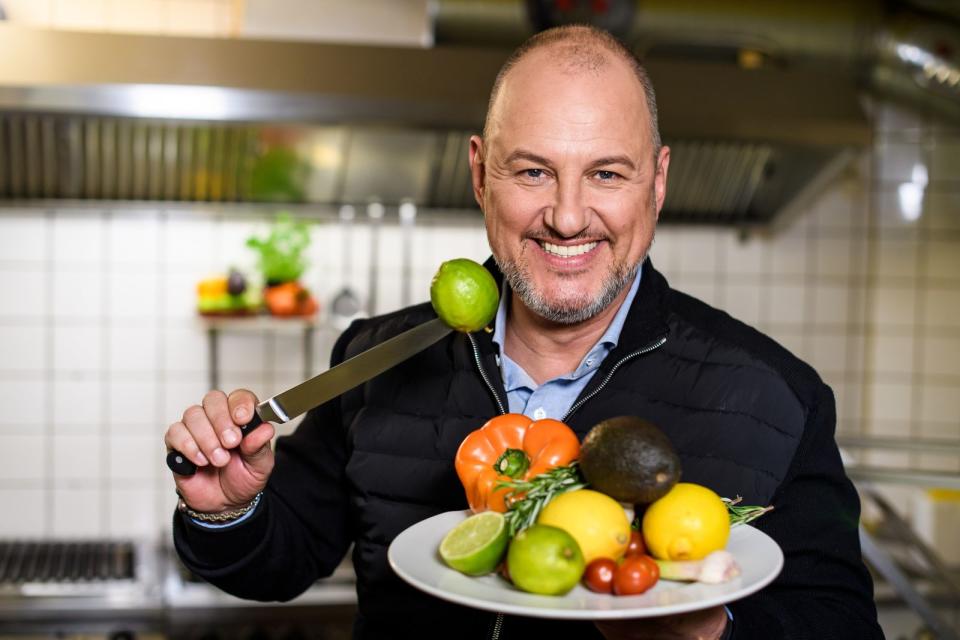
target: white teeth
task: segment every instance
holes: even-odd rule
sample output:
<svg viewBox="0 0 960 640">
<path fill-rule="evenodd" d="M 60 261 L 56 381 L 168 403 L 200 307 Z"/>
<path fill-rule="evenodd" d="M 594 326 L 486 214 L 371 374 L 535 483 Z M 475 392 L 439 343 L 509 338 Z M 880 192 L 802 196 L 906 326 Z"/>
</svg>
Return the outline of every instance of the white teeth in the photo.
<svg viewBox="0 0 960 640">
<path fill-rule="evenodd" d="M 587 253 L 597 246 L 598 242 L 591 242 L 584 244 L 572 246 L 565 246 L 557 245 L 546 242 L 540 242 L 543 249 L 549 254 L 561 257 L 569 257 L 578 256 Z"/>
</svg>

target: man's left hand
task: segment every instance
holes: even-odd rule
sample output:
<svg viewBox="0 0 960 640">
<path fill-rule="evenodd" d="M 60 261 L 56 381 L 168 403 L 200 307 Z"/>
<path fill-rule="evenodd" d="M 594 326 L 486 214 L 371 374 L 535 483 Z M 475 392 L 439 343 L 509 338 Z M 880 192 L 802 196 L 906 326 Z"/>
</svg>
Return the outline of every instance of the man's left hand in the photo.
<svg viewBox="0 0 960 640">
<path fill-rule="evenodd" d="M 651 618 L 621 620 L 597 621 L 595 624 L 607 640 L 716 640 L 721 637 L 728 622 L 728 617 L 723 605 L 712 608 L 685 614 Z"/>
</svg>

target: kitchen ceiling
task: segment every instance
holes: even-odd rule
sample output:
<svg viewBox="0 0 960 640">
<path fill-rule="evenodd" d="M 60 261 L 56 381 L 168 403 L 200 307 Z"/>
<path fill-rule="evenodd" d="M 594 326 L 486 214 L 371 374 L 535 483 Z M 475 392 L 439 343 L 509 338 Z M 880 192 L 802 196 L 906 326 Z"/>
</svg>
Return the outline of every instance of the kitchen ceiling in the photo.
<svg viewBox="0 0 960 640">
<path fill-rule="evenodd" d="M 438 1 L 433 19 L 438 46 L 424 48 L 305 42 L 42 31 L 0 24 L 0 199 L 69 198 L 243 202 L 361 202 L 376 198 L 388 204 L 410 199 L 422 206 L 454 210 L 474 208 L 465 156 L 469 135 L 481 129 L 488 89 L 513 40 L 531 27 L 509 27 L 520 2 Z M 753 6 L 731 3 L 726 15 L 715 3 L 685 17 L 667 2 L 638 4 L 631 40 L 650 54 L 646 63 L 657 88 L 662 136 L 673 149 L 670 184 L 662 221 L 765 226 L 783 218 L 846 166 L 870 140 L 870 124 L 864 112 L 864 67 L 856 58 L 882 16 L 866 1 L 841 11 L 820 11 L 828 4 L 815 2 L 795 31 L 824 34 L 809 41 L 783 30 L 784 15 L 776 22 Z M 905 65 L 926 63 L 931 78 L 949 91 L 950 65 L 919 58 L 921 38 L 915 36 L 912 50 L 887 46 L 885 51 L 908 53 Z M 887 73 L 891 86 L 904 87 L 902 75 Z M 752 50 L 755 64 L 737 57 Z M 740 19 L 741 28 L 734 33 L 731 19 Z"/>
</svg>

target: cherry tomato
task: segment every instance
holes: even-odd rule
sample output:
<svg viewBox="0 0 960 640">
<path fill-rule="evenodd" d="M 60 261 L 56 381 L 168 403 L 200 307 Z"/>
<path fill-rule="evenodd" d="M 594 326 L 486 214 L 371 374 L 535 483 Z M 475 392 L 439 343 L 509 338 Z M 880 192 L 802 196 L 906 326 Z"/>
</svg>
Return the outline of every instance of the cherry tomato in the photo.
<svg viewBox="0 0 960 640">
<path fill-rule="evenodd" d="M 641 532 L 636 530 L 632 530 L 630 539 L 624 556 L 642 555 L 648 553 Z"/>
<path fill-rule="evenodd" d="M 613 582 L 613 592 L 617 595 L 633 595 L 643 593 L 653 586 L 659 579 L 659 567 L 651 557 L 646 555 L 627 556 L 615 572 Z"/>
<path fill-rule="evenodd" d="M 607 558 L 596 558 L 587 565 L 584 571 L 583 580 L 585 586 L 592 591 L 600 593 L 612 593 L 614 576 L 617 569 L 617 564 L 613 559 Z"/>
</svg>

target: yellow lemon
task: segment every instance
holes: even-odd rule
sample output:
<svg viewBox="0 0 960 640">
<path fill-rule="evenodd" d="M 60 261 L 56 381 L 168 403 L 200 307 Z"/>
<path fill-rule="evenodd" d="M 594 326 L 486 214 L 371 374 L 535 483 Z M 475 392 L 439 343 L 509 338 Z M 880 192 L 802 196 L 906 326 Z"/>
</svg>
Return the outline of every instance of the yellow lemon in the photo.
<svg viewBox="0 0 960 640">
<path fill-rule="evenodd" d="M 703 486 L 691 483 L 678 483 L 665 495 L 649 505 L 642 519 L 642 534 L 648 549 L 656 557 L 663 560 L 700 560 L 711 552 L 725 547 L 730 531 L 729 517 L 726 506 L 715 492 Z"/>
<path fill-rule="evenodd" d="M 537 520 L 539 524 L 551 525 L 567 531 L 576 541 L 582 552 L 586 564 L 597 558 L 606 558 L 619 559 L 625 552 L 630 539 L 630 522 L 623 507 L 612 498 L 599 492 L 587 489 L 581 489 L 559 495 L 551 500 L 542 511 Z"/>
</svg>

